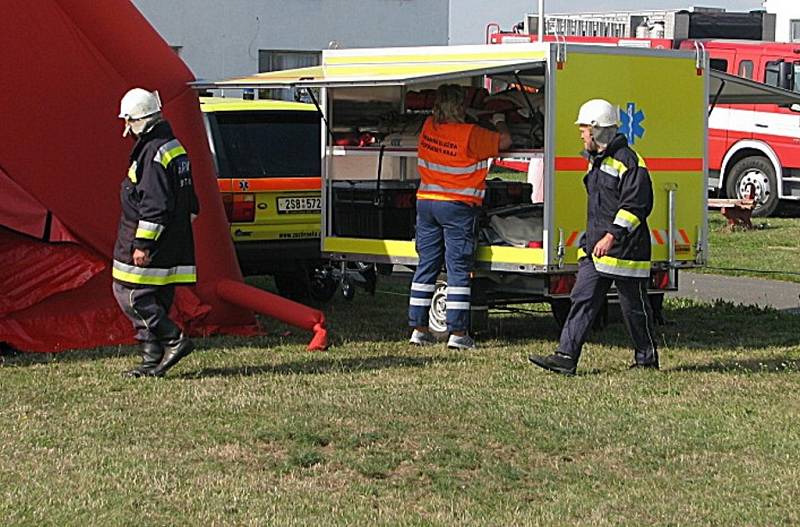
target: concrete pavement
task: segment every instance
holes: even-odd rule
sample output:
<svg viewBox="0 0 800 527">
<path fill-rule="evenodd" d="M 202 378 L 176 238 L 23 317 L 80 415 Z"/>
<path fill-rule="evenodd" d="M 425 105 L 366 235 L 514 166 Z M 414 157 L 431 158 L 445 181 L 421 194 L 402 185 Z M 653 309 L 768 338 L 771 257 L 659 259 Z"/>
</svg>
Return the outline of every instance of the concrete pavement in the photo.
<svg viewBox="0 0 800 527">
<path fill-rule="evenodd" d="M 736 304 L 755 305 L 762 307 L 768 307 L 800 314 L 800 284 L 791 282 L 744 277 L 731 277 L 682 271 L 679 275 L 679 292 L 670 294 L 676 297 L 689 298 L 708 302 L 720 299 Z"/>
</svg>

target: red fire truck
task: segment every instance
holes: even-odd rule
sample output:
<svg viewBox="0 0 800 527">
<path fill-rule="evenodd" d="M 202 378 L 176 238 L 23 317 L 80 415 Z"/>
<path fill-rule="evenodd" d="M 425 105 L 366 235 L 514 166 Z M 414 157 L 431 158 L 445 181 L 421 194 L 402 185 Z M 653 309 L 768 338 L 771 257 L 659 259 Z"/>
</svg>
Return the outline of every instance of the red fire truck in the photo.
<svg viewBox="0 0 800 527">
<path fill-rule="evenodd" d="M 754 216 L 767 216 L 773 214 L 781 200 L 800 200 L 800 106 L 784 107 L 773 104 L 739 104 L 735 105 L 715 105 L 709 116 L 709 192 L 730 197 L 754 197 L 756 201 Z M 711 68 L 800 93 L 800 44 L 769 42 L 754 40 L 637 38 L 588 36 L 556 36 L 546 35 L 545 40 L 565 40 L 569 42 L 641 47 L 705 50 L 710 59 Z M 498 31 L 488 34 L 489 43 L 535 42 L 536 34 Z M 627 113 L 632 109 L 620 108 L 622 124 L 634 120 Z M 523 168 L 517 163 L 509 162 L 505 166 Z"/>
</svg>

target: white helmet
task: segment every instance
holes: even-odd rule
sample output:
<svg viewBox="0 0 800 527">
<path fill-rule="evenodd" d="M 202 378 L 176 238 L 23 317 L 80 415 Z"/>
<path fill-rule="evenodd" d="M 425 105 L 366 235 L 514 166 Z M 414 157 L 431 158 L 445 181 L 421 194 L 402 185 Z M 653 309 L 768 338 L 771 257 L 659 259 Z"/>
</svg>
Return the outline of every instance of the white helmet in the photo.
<svg viewBox="0 0 800 527">
<path fill-rule="evenodd" d="M 142 119 L 157 113 L 161 112 L 161 102 L 157 91 L 151 92 L 141 88 L 133 88 L 126 93 L 121 100 L 119 118 L 133 120 Z"/>
<path fill-rule="evenodd" d="M 580 107 L 577 119 L 575 124 L 592 126 L 594 128 L 599 128 L 614 127 L 618 126 L 618 118 L 619 112 L 618 108 L 607 101 L 602 99 L 594 99 L 586 102 Z"/>
</svg>

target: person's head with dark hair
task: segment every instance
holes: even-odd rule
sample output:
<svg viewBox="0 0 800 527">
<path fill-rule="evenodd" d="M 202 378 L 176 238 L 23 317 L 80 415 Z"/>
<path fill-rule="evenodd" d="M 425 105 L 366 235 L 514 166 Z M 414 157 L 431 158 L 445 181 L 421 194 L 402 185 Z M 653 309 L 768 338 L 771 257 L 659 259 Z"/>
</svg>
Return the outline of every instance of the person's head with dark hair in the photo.
<svg viewBox="0 0 800 527">
<path fill-rule="evenodd" d="M 463 123 L 465 119 L 464 102 L 464 93 L 462 87 L 456 84 L 446 84 L 440 86 L 437 90 L 435 104 L 433 110 L 433 121 L 438 124 L 455 122 Z"/>
</svg>

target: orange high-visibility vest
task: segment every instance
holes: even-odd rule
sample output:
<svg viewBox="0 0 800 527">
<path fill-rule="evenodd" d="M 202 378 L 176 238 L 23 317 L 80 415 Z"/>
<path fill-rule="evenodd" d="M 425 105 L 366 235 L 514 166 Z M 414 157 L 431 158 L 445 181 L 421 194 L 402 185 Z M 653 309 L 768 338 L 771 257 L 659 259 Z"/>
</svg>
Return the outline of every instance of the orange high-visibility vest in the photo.
<svg viewBox="0 0 800 527">
<path fill-rule="evenodd" d="M 418 171 L 421 177 L 421 182 L 417 194 L 417 199 L 453 201 L 461 201 L 481 206 L 485 192 L 485 179 L 489 168 L 488 158 L 498 155 L 499 134 L 481 129 L 476 131 L 477 125 L 461 123 L 434 124 L 432 117 L 428 117 L 420 134 L 418 146 Z M 470 137 L 474 131 L 484 134 L 483 140 L 478 143 L 477 152 L 470 151 Z"/>
</svg>

